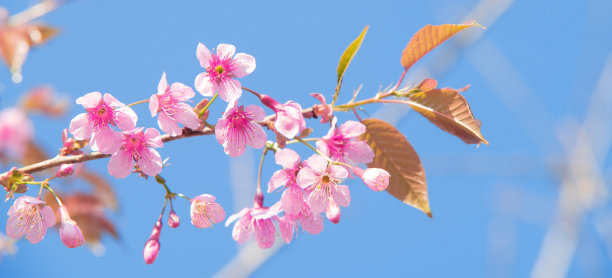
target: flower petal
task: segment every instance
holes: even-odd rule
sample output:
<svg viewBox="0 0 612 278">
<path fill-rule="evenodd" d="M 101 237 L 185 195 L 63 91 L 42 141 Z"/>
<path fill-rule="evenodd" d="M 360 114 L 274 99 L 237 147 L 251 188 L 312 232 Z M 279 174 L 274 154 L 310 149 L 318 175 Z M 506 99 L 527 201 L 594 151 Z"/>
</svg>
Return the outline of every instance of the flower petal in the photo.
<svg viewBox="0 0 612 278">
<path fill-rule="evenodd" d="M 336 188 L 331 190 L 332 196 L 337 205 L 341 206 L 346 207 L 350 205 L 351 199 L 350 192 L 348 186 L 344 185 L 337 185 Z"/>
<path fill-rule="evenodd" d="M 258 124 L 252 122 L 247 124 L 250 127 L 248 128 L 250 132 L 247 136 L 247 144 L 256 149 L 260 149 L 264 147 L 266 143 L 267 137 L 267 136 L 263 128 L 263 127 Z"/>
<path fill-rule="evenodd" d="M 108 168 L 109 174 L 116 178 L 122 179 L 128 176 L 132 171 L 133 165 L 134 163 L 132 157 L 126 155 L 121 151 L 117 151 L 119 152 L 114 153 L 109 160 Z"/>
<path fill-rule="evenodd" d="M 119 107 L 125 106 L 124 104 L 115 98 L 115 97 L 108 93 L 105 93 L 104 96 L 104 102 L 108 105 L 114 108 Z"/>
<path fill-rule="evenodd" d="M 102 96 L 100 92 L 91 92 L 89 93 L 76 99 L 76 103 L 83 106 L 85 108 L 92 108 L 97 106 L 102 98 Z"/>
<path fill-rule="evenodd" d="M 130 130 L 135 128 L 138 118 L 136 114 L 131 108 L 126 106 L 127 107 L 122 107 L 118 108 L 115 110 L 115 114 L 117 125 L 118 128 L 122 130 Z"/>
<path fill-rule="evenodd" d="M 348 151 L 348 155 L 349 159 L 356 163 L 369 163 L 373 161 L 375 155 L 373 151 L 370 147 L 365 141 L 359 140 L 351 140 L 344 146 Z"/>
<path fill-rule="evenodd" d="M 164 71 L 162 75 L 162 76 L 158 84 L 158 94 L 160 94 L 160 95 L 165 93 L 168 87 L 168 85 L 166 77 L 166 73 Z"/>
<path fill-rule="evenodd" d="M 260 248 L 265 249 L 270 248 L 274 244 L 275 238 L 275 233 L 276 231 L 274 225 L 270 219 L 260 219 L 254 221 L 254 227 L 256 238 L 257 243 Z"/>
<path fill-rule="evenodd" d="M 92 132 L 92 124 L 89 122 L 87 113 L 81 113 L 72 119 L 69 126 L 69 130 L 70 132 L 76 140 L 85 140 L 91 138 Z"/>
<path fill-rule="evenodd" d="M 49 228 L 56 224 L 56 220 L 55 215 L 53 211 L 50 206 L 46 206 L 46 205 L 42 208 L 41 212 L 43 224 L 44 227 Z"/>
<path fill-rule="evenodd" d="M 208 68 L 210 65 L 210 61 L 212 57 L 210 50 L 203 44 L 199 42 L 197 47 L 196 54 L 198 61 L 199 59 L 200 65 L 204 68 Z"/>
<path fill-rule="evenodd" d="M 313 190 L 309 195 L 308 198 L 308 203 L 310 206 L 312 212 L 316 214 L 322 213 L 326 210 L 329 203 L 328 196 L 325 190 L 319 189 L 321 188 Z"/>
<path fill-rule="evenodd" d="M 248 54 L 243 53 L 239 53 L 235 55 L 234 59 L 234 63 L 235 69 L 231 72 L 234 76 L 239 78 L 248 75 L 254 71 L 256 66 L 256 62 L 254 57 Z"/>
<path fill-rule="evenodd" d="M 328 163 L 327 159 L 321 155 L 315 154 L 311 156 L 305 161 L 304 160 L 304 164 L 311 168 L 315 171 L 320 173 L 324 172 L 327 167 Z"/>
<path fill-rule="evenodd" d="M 138 164 L 143 172 L 147 175 L 150 176 L 155 176 L 161 172 L 162 168 L 162 160 L 160 154 L 154 149 L 149 149 L 149 154 L 140 158 L 138 161 Z"/>
<path fill-rule="evenodd" d="M 270 193 L 285 185 L 289 180 L 290 177 L 286 174 L 285 170 L 279 170 L 275 172 L 274 172 L 268 183 L 267 193 Z"/>
<path fill-rule="evenodd" d="M 210 97 L 213 96 L 216 91 L 218 91 L 218 87 L 217 83 L 213 82 L 211 82 L 208 73 L 205 72 L 198 74 L 195 80 L 195 89 L 202 95 L 206 97 Z"/>
<path fill-rule="evenodd" d="M 220 59 L 228 58 L 232 58 L 235 54 L 236 49 L 234 45 L 221 43 L 217 46 L 217 50 L 216 52 Z"/>
<path fill-rule="evenodd" d="M 248 208 L 244 208 L 239 212 L 228 217 L 225 224 L 226 227 L 230 225 L 233 222 L 238 219 L 243 217 L 250 209 Z"/>
<path fill-rule="evenodd" d="M 293 150 L 291 149 L 286 148 L 278 150 L 275 154 L 275 159 L 276 163 L 282 166 L 286 169 L 292 169 L 296 167 L 301 161 L 299 154 Z"/>
<path fill-rule="evenodd" d="M 221 84 L 218 85 L 218 89 L 217 91 L 222 99 L 227 102 L 231 102 L 235 101 L 239 99 L 242 93 L 241 85 L 239 81 L 232 79 L 226 79 L 228 80 L 223 80 Z"/>
<path fill-rule="evenodd" d="M 158 95 L 156 94 L 154 94 L 150 97 L 149 102 L 149 110 L 151 114 L 152 118 L 153 117 L 158 113 L 159 108 Z"/>
<path fill-rule="evenodd" d="M 337 165 L 332 165 L 331 168 L 331 175 L 336 178 L 339 179 L 345 179 L 347 176 L 348 178 L 348 173 L 347 169 L 343 166 Z"/>
<path fill-rule="evenodd" d="M 346 138 L 354 138 L 358 137 L 366 131 L 366 127 L 362 123 L 355 121 L 349 120 L 340 126 L 340 131 L 344 136 Z"/>
<path fill-rule="evenodd" d="M 307 167 L 305 167 L 299 170 L 296 180 L 297 184 L 302 188 L 307 188 L 311 186 L 317 182 L 320 178 L 318 174 L 314 172 L 311 168 Z"/>
<path fill-rule="evenodd" d="M 260 106 L 254 105 L 250 105 L 246 107 L 245 107 L 244 111 L 247 113 L 251 114 L 251 120 L 259 122 L 259 121 L 263 121 L 266 115 L 264 110 Z"/>
</svg>

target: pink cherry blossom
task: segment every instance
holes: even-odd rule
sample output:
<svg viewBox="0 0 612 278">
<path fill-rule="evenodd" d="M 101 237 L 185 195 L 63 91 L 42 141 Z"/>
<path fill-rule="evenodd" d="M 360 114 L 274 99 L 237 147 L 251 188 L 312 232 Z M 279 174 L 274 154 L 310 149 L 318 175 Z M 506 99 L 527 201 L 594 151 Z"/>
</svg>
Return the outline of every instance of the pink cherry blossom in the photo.
<svg viewBox="0 0 612 278">
<path fill-rule="evenodd" d="M 115 126 L 122 130 L 129 130 L 134 129 L 137 121 L 137 116 L 131 108 L 126 106 L 111 95 L 106 92 L 103 98 L 100 92 L 91 92 L 77 99 L 76 103 L 81 105 L 85 108 L 87 112 L 78 115 L 71 120 L 69 130 L 76 140 L 83 140 L 90 139 L 90 144 L 94 150 L 98 150 L 101 152 L 111 154 L 114 150 L 115 146 L 107 144 L 110 142 L 115 142 L 114 134 L 111 128 Z"/>
<path fill-rule="evenodd" d="M 84 238 L 82 233 L 76 222 L 69 216 L 67 208 L 62 205 L 59 208 L 59 213 L 61 222 L 60 227 L 60 237 L 62 241 L 67 247 L 72 248 L 78 247 L 84 244 Z"/>
<path fill-rule="evenodd" d="M 336 117 L 332 122 L 332 126 L 327 135 L 316 142 L 317 149 L 334 160 L 350 164 L 364 163 L 368 163 L 372 161 L 374 157 L 374 154 L 372 150 L 365 141 L 358 139 L 366 130 L 366 127 L 361 123 L 354 121 L 347 121 L 338 128 L 336 126 Z"/>
<path fill-rule="evenodd" d="M 358 167 L 353 167 L 352 171 L 356 175 L 361 178 L 367 186 L 371 189 L 375 191 L 381 191 L 387 189 L 389 182 L 390 174 L 386 170 L 378 168 L 368 168 L 364 170 Z"/>
<path fill-rule="evenodd" d="M 271 109 L 275 111 L 275 121 L 274 126 L 276 131 L 287 138 L 292 139 L 306 128 L 306 124 L 303 117 L 301 105 L 293 101 L 289 101 L 284 104 L 279 103 L 268 95 L 253 93 L 259 97 L 262 103 Z"/>
<path fill-rule="evenodd" d="M 159 131 L 153 128 L 148 128 L 143 131 L 143 127 L 119 133 L 118 145 L 120 146 L 117 151 L 113 153 L 109 161 L 108 170 L 111 175 L 117 178 L 125 178 L 131 173 L 135 161 L 145 175 L 154 176 L 161 172 L 162 166 L 162 160 L 160 154 L 152 148 L 162 147 L 163 145 Z"/>
<path fill-rule="evenodd" d="M 24 155 L 27 143 L 30 141 L 34 133 L 34 129 L 32 124 L 23 110 L 16 108 L 8 108 L 0 111 L 0 153 L 7 152 L 20 157 Z"/>
<path fill-rule="evenodd" d="M 321 103 L 319 106 L 318 104 L 313 106 L 313 109 L 316 115 L 321 117 L 320 123 L 326 123 L 331 121 L 333 117 L 333 108 L 331 105 L 327 104 L 324 95 L 317 93 L 311 93 L 310 95 L 314 97 L 319 100 Z"/>
<path fill-rule="evenodd" d="M 160 245 L 159 240 L 162 227 L 162 216 L 160 215 L 153 228 L 152 232 L 143 249 L 143 257 L 146 264 L 152 264 L 155 260 L 158 254 L 160 249 Z"/>
<path fill-rule="evenodd" d="M 245 108 L 242 106 L 234 106 L 230 103 L 229 108 L 218 121 L 215 127 L 215 135 L 218 142 L 223 145 L 225 153 L 232 157 L 240 156 L 244 153 L 247 144 L 254 148 L 259 149 L 264 147 L 267 138 L 264 129 L 256 122 L 261 121 L 265 118 L 265 112 L 261 107 L 254 105 L 250 105 Z"/>
<path fill-rule="evenodd" d="M 257 205 L 251 208 L 245 208 L 239 212 L 229 217 L 224 226 L 229 226 L 232 222 L 236 221 L 233 228 L 232 235 L 233 239 L 240 244 L 242 244 L 255 237 L 257 243 L 260 248 L 265 249 L 272 247 L 274 243 L 276 235 L 276 228 L 273 222 L 279 222 L 280 220 L 278 214 L 282 211 L 280 201 L 270 207 L 261 207 Z"/>
<path fill-rule="evenodd" d="M 45 202 L 37 198 L 27 196 L 23 196 L 16 199 L 13 205 L 8 212 L 9 217 L 7 222 L 6 231 L 8 236 L 14 239 L 18 239 L 24 236 L 33 244 L 40 242 L 44 238 L 47 229 L 55 224 L 56 220 L 55 216 L 51 208 L 45 204 Z"/>
<path fill-rule="evenodd" d="M 305 166 L 299 172 L 297 178 L 297 182 L 299 186 L 309 191 L 307 201 L 313 213 L 320 213 L 326 211 L 330 205 L 336 204 L 345 207 L 349 206 L 351 199 L 348 186 L 344 185 L 337 185 L 340 181 L 348 176 L 348 171 L 342 166 L 329 164 L 327 160 L 322 156 L 316 154 L 311 156 L 308 160 L 304 161 Z"/>
<path fill-rule="evenodd" d="M 164 72 L 158 85 L 158 92 L 150 97 L 149 104 L 149 109 L 153 117 L 159 113 L 158 120 L 158 124 L 161 130 L 172 136 L 177 136 L 182 134 L 182 128 L 178 126 L 179 123 L 191 129 L 197 129 L 200 122 L 192 107 L 184 102 L 192 98 L 196 95 L 191 88 L 181 83 L 174 83 L 169 87 Z"/>
<path fill-rule="evenodd" d="M 180 224 L 180 219 L 178 215 L 177 215 L 173 209 L 172 208 L 169 214 L 168 223 L 168 225 L 172 228 L 177 228 Z"/>
<path fill-rule="evenodd" d="M 196 77 L 195 84 L 196 90 L 204 96 L 212 96 L 216 91 L 222 99 L 227 102 L 236 101 L 242 95 L 242 90 L 240 82 L 234 79 L 246 76 L 254 71 L 256 66 L 255 58 L 250 55 L 242 53 L 235 54 L 236 49 L 234 45 L 228 44 L 218 44 L 216 54 L 212 54 L 210 50 L 203 44 L 199 43 L 197 49 L 196 54 L 201 66 L 207 70 Z"/>
<path fill-rule="evenodd" d="M 270 193 L 281 187 L 285 187 L 286 189 L 283 193 L 281 199 L 282 206 L 285 213 L 296 214 L 302 210 L 305 204 L 303 200 L 304 196 L 303 189 L 297 185 L 296 178 L 299 171 L 302 167 L 301 160 L 298 154 L 293 150 L 285 148 L 277 151 L 275 154 L 276 163 L 284 167 L 284 169 L 276 171 L 272 176 L 268 184 L 267 192 Z"/>
<path fill-rule="evenodd" d="M 55 177 L 61 178 L 71 176 L 74 172 L 75 169 L 74 164 L 70 163 L 66 164 L 61 164 L 55 175 Z"/>
<path fill-rule="evenodd" d="M 313 213 L 307 203 L 302 199 L 298 201 L 302 204 L 298 206 L 302 209 L 294 213 L 288 213 L 286 210 L 284 216 L 280 218 L 279 224 L 279 228 L 281 235 L 286 243 L 290 243 L 295 236 L 297 230 L 300 224 L 305 231 L 311 234 L 319 234 L 323 229 L 323 220 L 320 213 Z"/>
<path fill-rule="evenodd" d="M 222 222 L 225 218 L 225 211 L 219 204 L 215 202 L 215 196 L 208 194 L 202 194 L 192 199 L 191 202 L 190 212 L 191 216 L 191 222 L 195 227 L 200 228 L 205 228 L 212 227 L 212 225 Z"/>
</svg>

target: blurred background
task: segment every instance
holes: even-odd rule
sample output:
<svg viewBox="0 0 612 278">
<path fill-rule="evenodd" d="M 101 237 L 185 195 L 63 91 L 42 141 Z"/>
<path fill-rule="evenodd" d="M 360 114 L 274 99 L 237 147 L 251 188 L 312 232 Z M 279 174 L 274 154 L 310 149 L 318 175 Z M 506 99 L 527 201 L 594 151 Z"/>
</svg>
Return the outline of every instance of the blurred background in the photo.
<svg viewBox="0 0 612 278">
<path fill-rule="evenodd" d="M 157 183 L 134 176 L 117 181 L 106 173 L 107 159 L 90 162 L 87 167 L 111 183 L 117 197 L 118 209 L 107 214 L 117 229 L 118 237 L 103 236 L 99 245 L 73 249 L 65 248 L 52 228 L 41 243 L 33 245 L 23 240 L 14 245 L 3 236 L 10 202 L 0 203 L 1 277 L 78 276 L 96 277 L 125 276 L 256 277 L 370 276 L 387 277 L 612 277 L 612 212 L 608 188 L 612 174 L 609 152 L 612 132 L 612 2 L 603 0 L 546 2 L 501 0 L 431 1 L 231 1 L 162 1 L 72 0 L 36 20 L 60 28 L 60 34 L 29 53 L 22 70 L 23 82 L 13 83 L 9 68 L 0 66 L 0 109 L 17 106 L 24 93 L 39 85 L 49 85 L 71 104 L 64 116 L 32 115 L 36 142 L 48 155 L 54 156 L 61 145 L 61 131 L 81 109 L 73 100 L 91 91 L 108 92 L 127 104 L 153 95 L 163 71 L 170 81 L 192 86 L 196 75 L 203 71 L 194 54 L 199 41 L 211 48 L 226 42 L 257 58 L 257 70 L 241 80 L 243 85 L 283 101 L 293 99 L 308 107 L 317 102 L 308 93 L 319 92 L 330 98 L 335 88 L 337 63 L 343 51 L 368 23 L 370 27 L 362 47 L 346 72 L 339 104 L 350 100 L 353 91 L 363 84 L 359 98 L 370 97 L 400 78 L 400 53 L 413 34 L 426 24 L 460 23 L 473 18 L 488 29 L 468 29 L 451 39 L 413 66 L 404 84 L 411 87 L 427 76 L 438 80 L 440 87 L 460 88 L 471 83 L 471 88 L 463 93 L 482 126 L 481 131 L 491 145 L 468 145 L 433 125 L 406 106 L 394 105 L 365 107 L 371 115 L 393 123 L 406 136 L 420 156 L 426 172 L 433 219 L 384 192 L 372 192 L 358 180 L 349 180 L 352 202 L 336 226 L 327 221 L 320 235 L 301 234 L 289 245 L 278 244 L 263 252 L 251 243 L 240 247 L 231 239 L 231 229 L 220 224 L 210 229 L 198 229 L 189 224 L 189 203 L 176 199 L 174 207 L 182 221 L 179 229 L 162 228 L 160 253 L 154 265 L 144 265 L 141 252 L 163 205 L 164 189 Z M 167 143 L 160 152 L 172 164 L 162 172 L 172 190 L 193 196 L 205 193 L 214 194 L 230 215 L 252 204 L 259 150 L 248 150 L 242 157 L 229 159 L 211 135 Z M 39 2 L 3 0 L 0 4 L 12 15 L 32 7 Z M 158 127 L 145 105 L 135 106 L 140 126 Z M 264 183 L 278 167 L 268 155 L 263 172 Z M 226 108 L 220 101 L 211 107 L 211 122 Z M 88 188 L 77 181 L 57 186 L 63 189 Z M 265 195 L 268 206 L 280 198 L 279 194 Z M 328 129 L 310 120 L 319 136 Z M 242 100 L 246 105 L 257 101 L 247 94 Z M 303 158 L 309 155 L 308 149 L 297 147 Z M 2 173 L 14 165 L 3 163 Z"/>
</svg>

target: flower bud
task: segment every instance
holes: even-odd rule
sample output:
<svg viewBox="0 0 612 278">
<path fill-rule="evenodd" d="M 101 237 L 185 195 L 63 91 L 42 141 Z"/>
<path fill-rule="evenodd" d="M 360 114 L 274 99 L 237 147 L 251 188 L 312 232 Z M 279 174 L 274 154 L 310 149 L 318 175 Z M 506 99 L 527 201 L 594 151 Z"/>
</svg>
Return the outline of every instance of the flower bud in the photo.
<svg viewBox="0 0 612 278">
<path fill-rule="evenodd" d="M 326 212 L 326 216 L 332 223 L 337 224 L 339 223 L 341 216 L 341 212 L 339 207 L 336 203 L 332 201 L 327 208 Z"/>
<path fill-rule="evenodd" d="M 352 171 L 356 175 L 360 177 L 369 188 L 375 191 L 381 191 L 387 189 L 389 184 L 389 180 L 390 174 L 386 170 L 378 168 L 367 168 L 364 172 L 364 170 L 358 167 L 353 167 Z"/>
<path fill-rule="evenodd" d="M 69 217 L 68 211 L 66 207 L 62 205 L 59 209 L 60 219 L 61 219 L 60 228 L 60 237 L 63 243 L 69 248 L 73 248 L 81 246 L 84 242 L 84 238 L 82 233 L 76 222 Z"/>
<path fill-rule="evenodd" d="M 57 171 L 55 176 L 60 178 L 65 177 L 71 176 L 74 172 L 74 164 L 62 164 Z"/>
<path fill-rule="evenodd" d="M 171 210 L 169 216 L 168 221 L 168 225 L 172 228 L 176 228 L 180 225 L 180 221 L 179 217 L 175 212 L 174 210 Z"/>
<path fill-rule="evenodd" d="M 145 244 L 143 251 L 143 256 L 146 264 L 152 264 L 155 260 L 159 252 L 160 246 L 159 239 L 162 226 L 162 216 L 160 215 L 149 238 Z"/>
</svg>

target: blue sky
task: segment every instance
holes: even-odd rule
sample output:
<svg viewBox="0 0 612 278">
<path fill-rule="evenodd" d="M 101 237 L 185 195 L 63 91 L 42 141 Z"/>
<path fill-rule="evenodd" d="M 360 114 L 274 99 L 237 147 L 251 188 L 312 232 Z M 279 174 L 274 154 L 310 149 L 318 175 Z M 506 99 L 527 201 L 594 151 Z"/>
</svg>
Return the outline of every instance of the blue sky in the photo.
<svg viewBox="0 0 612 278">
<path fill-rule="evenodd" d="M 373 193 L 357 180 L 348 181 L 353 199 L 350 207 L 343 209 L 340 225 L 327 222 L 321 235 L 300 234 L 297 240 L 282 249 L 253 274 L 257 277 L 281 276 L 306 277 L 321 275 L 404 277 L 524 277 L 531 274 L 548 227 L 553 220 L 565 156 L 556 134 L 570 121 L 583 121 L 588 103 L 612 50 L 611 3 L 606 1 L 558 2 L 552 5 L 544 1 L 516 1 L 486 30 L 468 30 L 464 32 L 483 37 L 459 52 L 455 60 L 442 55 L 461 42 L 453 39 L 416 65 L 406 84 L 418 83 L 418 71 L 426 68 L 442 87 L 460 88 L 471 83 L 471 89 L 464 93 L 476 117 L 482 121 L 482 133 L 492 145 L 475 147 L 441 131 L 411 110 L 396 119 L 395 126 L 404 133 L 422 159 L 427 176 L 434 220 L 385 193 Z M 413 33 L 426 24 L 460 23 L 479 1 L 271 1 L 266 3 L 251 1 L 110 1 L 83 0 L 70 2 L 41 20 L 61 28 L 63 33 L 48 44 L 31 52 L 24 67 L 24 82 L 12 85 L 7 68 L 0 68 L 0 108 L 14 106 L 22 92 L 35 85 L 48 84 L 73 99 L 92 91 L 110 92 L 125 104 L 144 99 L 155 93 L 161 73 L 166 71 L 169 82 L 181 82 L 192 86 L 196 75 L 203 71 L 194 54 L 199 41 L 212 48 L 219 43 L 230 43 L 258 59 L 255 72 L 241 80 L 243 85 L 283 101 L 293 99 L 308 107 L 316 102 L 308 93 L 317 92 L 330 96 L 335 88 L 337 63 L 344 49 L 368 23 L 370 28 L 363 45 L 347 71 L 340 101 L 349 101 L 352 91 L 363 84 L 360 97 L 369 97 L 398 79 L 401 73 L 400 54 Z M 141 251 L 162 206 L 164 190 L 153 182 L 132 176 L 112 181 L 122 206 L 112 217 L 122 233 L 120 241 L 104 239 L 106 254 L 95 258 L 87 248 L 69 249 L 63 246 L 56 232 L 51 231 L 40 244 L 19 243 L 17 256 L 1 258 L 1 277 L 76 276 L 100 277 L 142 275 L 157 277 L 168 275 L 212 276 L 237 254 L 237 247 L 231 237 L 231 228 L 196 229 L 189 224 L 189 204 L 178 199 L 174 206 L 182 221 L 180 229 L 162 228 L 160 253 L 154 265 L 144 265 Z M 197 137 L 166 144 L 160 152 L 163 157 L 171 157 L 172 166 L 162 172 L 172 189 L 193 196 L 205 193 L 214 194 L 230 215 L 236 206 L 230 180 L 253 176 L 260 151 L 249 152 L 241 159 L 229 159 L 213 137 Z M 567 273 L 569 277 L 612 276 L 612 266 L 604 238 L 596 227 L 612 210 L 606 202 L 583 217 L 578 244 Z M 60 119 L 33 118 L 39 141 L 50 153 L 60 147 L 60 132 L 81 109 L 74 104 L 68 116 Z M 157 126 L 145 106 L 136 107 L 140 126 Z M 21 0 L 3 3 L 12 14 L 27 7 Z M 264 166 L 264 180 L 278 169 L 270 155 Z M 608 181 L 611 163 L 606 152 L 599 166 Z M 92 168 L 104 174 L 107 160 L 91 162 Z M 211 115 L 218 115 L 226 108 L 220 102 L 213 105 Z M 381 106 L 366 107 L 369 113 L 381 116 Z M 452 62 L 446 71 L 435 70 L 443 61 Z M 310 121 L 321 136 L 327 128 Z M 245 94 L 242 103 L 256 103 L 254 98 Z M 237 161 L 253 167 L 244 171 L 237 167 Z M 278 194 L 266 198 L 267 205 L 278 199 Z M 299 147 L 302 158 L 310 155 L 307 149 Z M 3 203 L 0 210 L 7 211 L 10 203 Z M 0 223 L 5 223 L 7 217 L 0 213 Z"/>
</svg>

